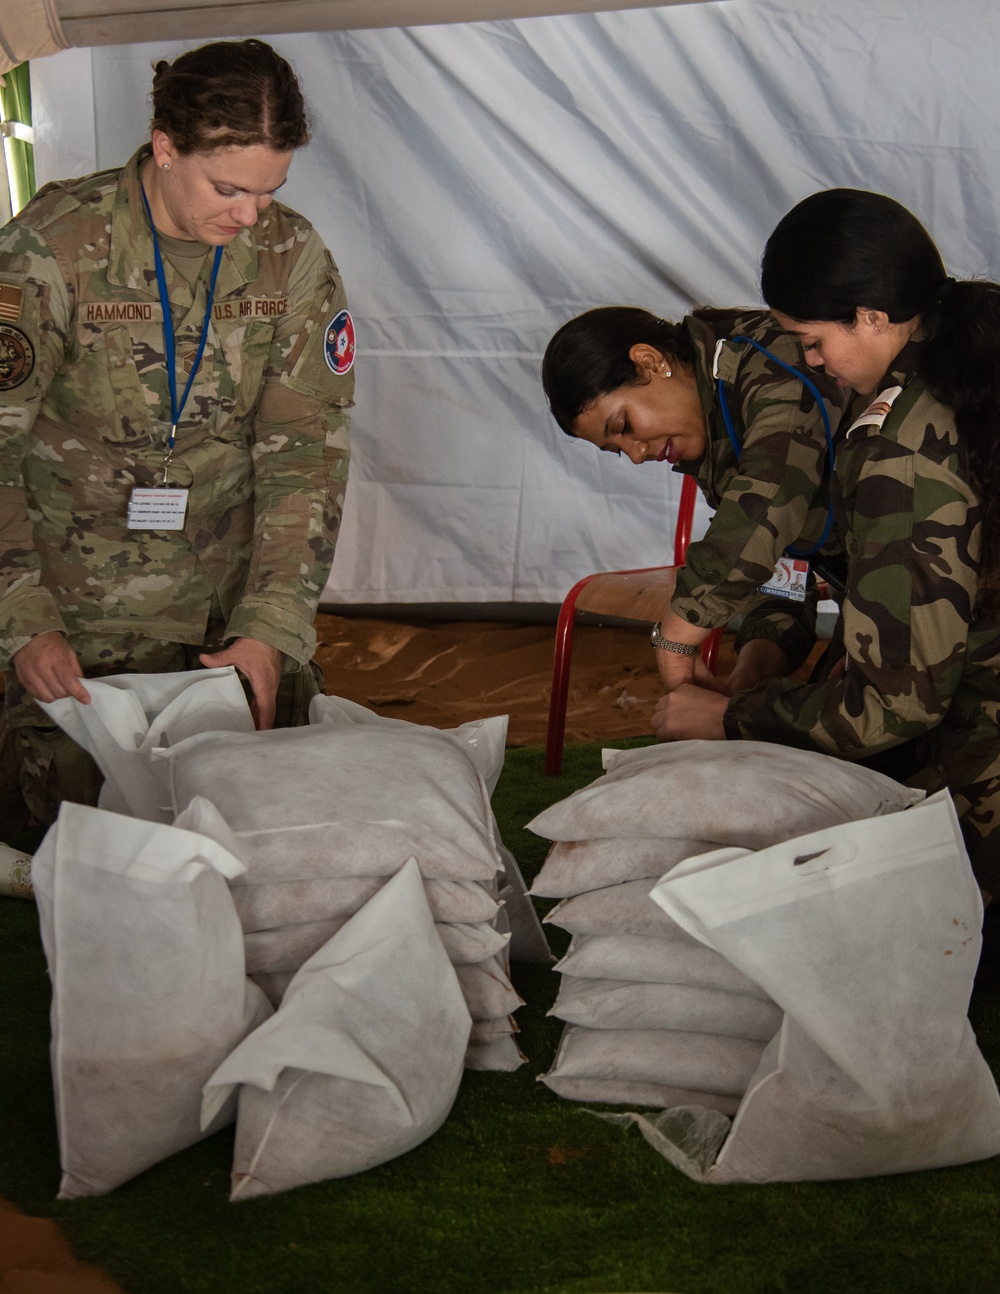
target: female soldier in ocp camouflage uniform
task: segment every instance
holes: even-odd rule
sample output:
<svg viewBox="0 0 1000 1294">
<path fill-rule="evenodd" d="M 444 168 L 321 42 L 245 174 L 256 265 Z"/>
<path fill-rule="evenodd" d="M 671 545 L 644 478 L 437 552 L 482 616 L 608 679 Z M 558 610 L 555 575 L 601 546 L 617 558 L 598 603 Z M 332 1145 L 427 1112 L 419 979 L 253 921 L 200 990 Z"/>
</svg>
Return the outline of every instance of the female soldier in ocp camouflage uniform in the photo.
<svg viewBox="0 0 1000 1294">
<path fill-rule="evenodd" d="M 694 687 L 664 699 L 657 722 L 662 736 L 746 738 L 773 741 L 855 759 L 902 747 L 914 774 L 907 780 L 931 792 L 947 786 L 953 794 L 977 880 L 987 893 L 1000 898 L 1000 461 L 1000 284 L 949 279 L 933 241 L 911 213 L 883 194 L 833 189 L 804 200 L 781 221 L 766 246 L 761 287 L 778 320 L 803 342 L 807 359 L 862 396 L 837 453 L 836 489 L 847 551 L 847 584 L 833 657 L 840 657 L 826 680 L 805 686 L 781 679 L 726 701 Z"/>
<path fill-rule="evenodd" d="M 95 768 L 46 718 L 32 699 L 88 698 L 82 679 L 123 671 L 154 672 L 232 663 L 249 683 L 258 727 L 301 722 L 317 684 L 309 664 L 315 642 L 313 616 L 330 567 L 346 482 L 354 336 L 337 268 L 307 220 L 272 199 L 308 134 L 301 94 L 292 69 L 268 44 L 251 40 L 210 44 L 155 68 L 151 140 L 120 170 L 49 185 L 0 234 L 0 587 L 0 664 L 7 664 L 3 730 L 8 764 L 19 764 L 22 787 L 34 815 L 47 822 L 61 797 L 93 801 L 100 782 Z M 177 355 L 170 363 L 170 325 Z"/>
<path fill-rule="evenodd" d="M 543 384 L 555 419 L 567 434 L 588 440 L 601 450 L 627 456 L 635 463 L 667 462 L 694 477 L 715 514 L 704 537 L 690 546 L 671 601 L 658 627 L 656 659 L 667 691 L 694 680 L 699 664 L 694 650 L 711 632 L 742 612 L 746 619 L 737 640 L 738 663 L 727 684 L 734 689 L 795 668 L 806 658 L 814 638 L 776 599 L 764 600 L 758 594 L 786 550 L 811 553 L 824 548 L 830 526 L 829 483 L 832 449 L 829 434 L 836 428 L 843 397 L 833 385 L 808 373 L 800 345 L 761 310 L 701 309 L 673 324 L 637 307 L 611 306 L 594 309 L 567 322 L 549 341 L 542 367 Z"/>
</svg>

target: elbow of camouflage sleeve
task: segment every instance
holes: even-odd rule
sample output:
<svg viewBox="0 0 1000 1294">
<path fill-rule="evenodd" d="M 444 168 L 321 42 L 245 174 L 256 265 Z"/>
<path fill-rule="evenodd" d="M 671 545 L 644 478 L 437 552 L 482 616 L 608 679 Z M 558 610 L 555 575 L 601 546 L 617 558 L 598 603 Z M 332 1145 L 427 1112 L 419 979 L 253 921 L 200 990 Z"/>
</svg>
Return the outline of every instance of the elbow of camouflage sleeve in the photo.
<svg viewBox="0 0 1000 1294">
<path fill-rule="evenodd" d="M 0 668 L 7 669 L 15 653 L 36 637 L 49 632 L 66 632 L 63 620 L 49 590 L 33 579 L 24 582 L 7 592 L 0 600 Z"/>
<path fill-rule="evenodd" d="M 788 660 L 788 672 L 792 673 L 804 664 L 817 641 L 816 626 L 819 598 L 812 579 L 805 601 L 801 603 L 770 597 L 761 597 L 748 608 L 743 617 L 734 641 L 734 647 L 737 652 L 750 641 L 763 640 L 776 644 L 784 653 Z"/>
</svg>

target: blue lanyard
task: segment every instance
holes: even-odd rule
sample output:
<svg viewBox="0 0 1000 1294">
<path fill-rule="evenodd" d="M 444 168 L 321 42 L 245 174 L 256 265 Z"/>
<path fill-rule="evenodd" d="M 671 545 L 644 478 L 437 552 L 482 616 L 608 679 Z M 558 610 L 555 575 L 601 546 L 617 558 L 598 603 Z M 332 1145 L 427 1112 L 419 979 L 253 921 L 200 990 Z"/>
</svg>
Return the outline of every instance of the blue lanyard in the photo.
<svg viewBox="0 0 1000 1294">
<path fill-rule="evenodd" d="M 175 443 L 177 426 L 204 353 L 211 316 L 215 288 L 224 249 L 221 245 L 216 247 L 208 292 L 208 298 L 197 353 L 187 382 L 179 403 L 177 397 L 175 334 L 163 263 L 155 227 L 143 185 L 141 192 L 153 239 L 155 265 L 163 319 L 164 345 L 171 406 L 171 425 L 166 447 L 166 456 L 164 464 L 164 483 Z"/>
<path fill-rule="evenodd" d="M 828 449 L 831 484 L 834 470 L 835 454 L 831 424 L 822 396 L 815 384 L 802 373 L 776 356 L 750 337 L 738 336 L 729 339 L 733 342 L 748 343 L 802 382 L 816 400 L 823 420 Z M 717 378 L 717 389 L 722 415 L 738 464 L 743 448 L 737 438 L 727 401 L 723 380 Z M 790 548 L 786 551 L 793 557 L 806 557 L 820 550 L 829 537 L 833 520 L 832 500 L 828 504 L 826 520 L 820 539 L 808 549 L 800 550 Z"/>
</svg>

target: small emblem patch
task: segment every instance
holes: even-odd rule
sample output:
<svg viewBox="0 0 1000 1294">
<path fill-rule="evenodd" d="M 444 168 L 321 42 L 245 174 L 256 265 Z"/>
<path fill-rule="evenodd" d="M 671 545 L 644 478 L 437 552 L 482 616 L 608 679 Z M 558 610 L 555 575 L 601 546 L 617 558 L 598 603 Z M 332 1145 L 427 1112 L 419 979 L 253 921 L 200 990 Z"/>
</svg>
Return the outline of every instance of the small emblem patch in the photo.
<svg viewBox="0 0 1000 1294">
<path fill-rule="evenodd" d="M 0 284 L 0 319 L 15 322 L 20 318 L 24 291 L 20 286 L 8 284 Z"/>
<path fill-rule="evenodd" d="M 19 329 L 6 324 L 0 324 L 0 390 L 11 390 L 22 384 L 32 373 L 35 361 L 34 350 L 27 336 Z"/>
<path fill-rule="evenodd" d="M 355 330 L 351 314 L 346 309 L 341 311 L 331 320 L 326 329 L 325 344 L 325 356 L 328 366 L 335 374 L 342 375 L 347 373 L 353 366 L 355 355 Z"/>
</svg>

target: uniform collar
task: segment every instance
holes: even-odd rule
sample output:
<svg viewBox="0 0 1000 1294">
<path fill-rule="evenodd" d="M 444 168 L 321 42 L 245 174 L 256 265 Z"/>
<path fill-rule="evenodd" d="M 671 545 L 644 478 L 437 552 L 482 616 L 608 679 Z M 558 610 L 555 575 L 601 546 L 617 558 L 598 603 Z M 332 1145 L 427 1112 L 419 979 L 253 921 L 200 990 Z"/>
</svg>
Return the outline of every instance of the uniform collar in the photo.
<svg viewBox="0 0 1000 1294">
<path fill-rule="evenodd" d="M 113 204 L 107 276 L 110 283 L 145 293 L 154 298 L 158 296 L 152 236 L 143 206 L 139 171 L 151 151 L 148 142 L 136 152 L 122 170 Z M 242 232 L 225 248 L 216 289 L 216 300 L 239 291 L 257 277 L 258 259 L 255 234 L 252 228 Z"/>
</svg>

